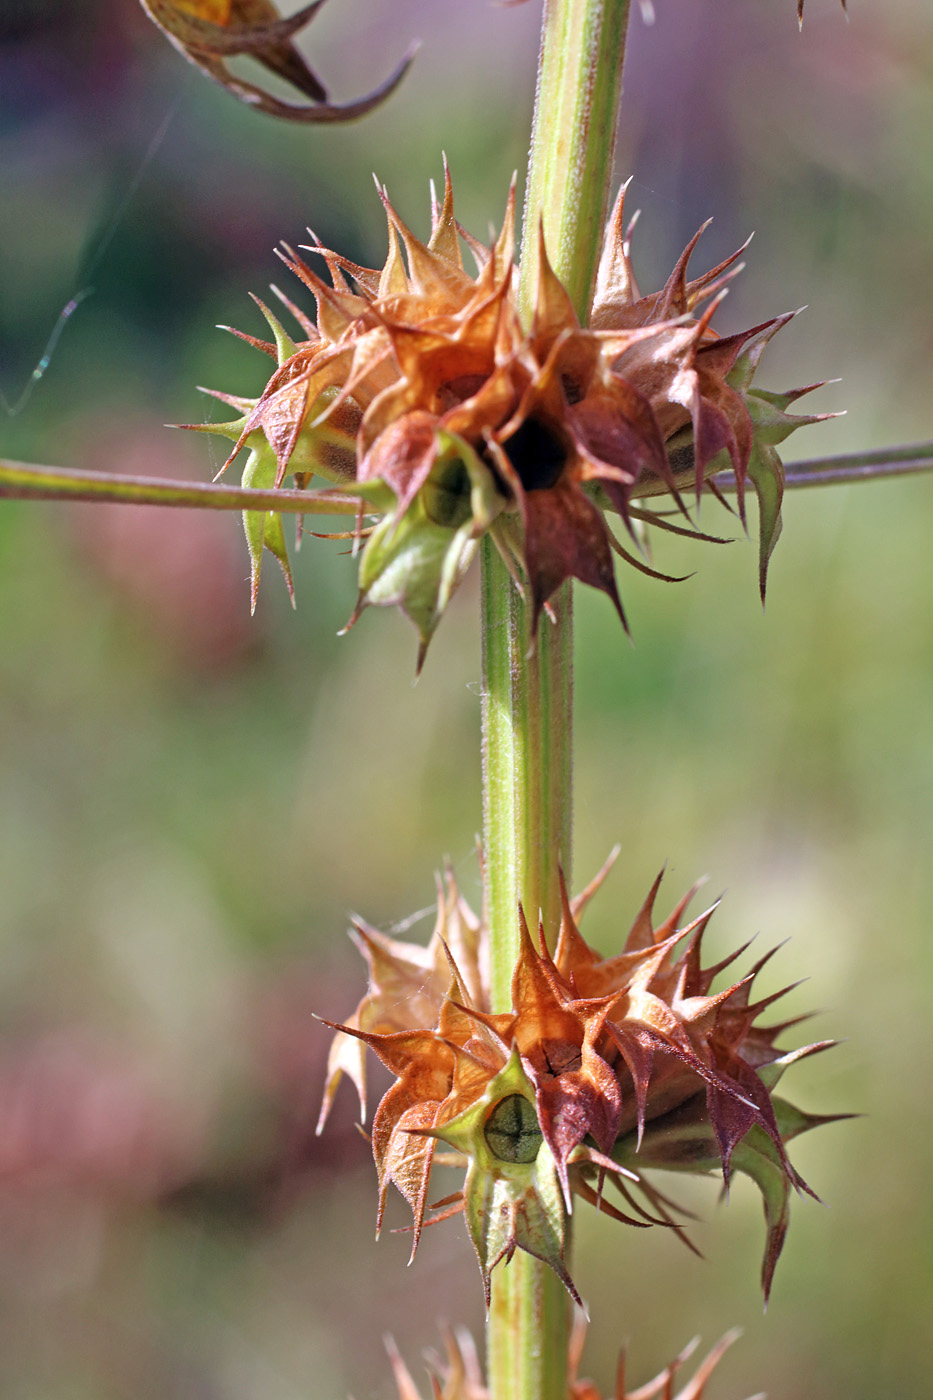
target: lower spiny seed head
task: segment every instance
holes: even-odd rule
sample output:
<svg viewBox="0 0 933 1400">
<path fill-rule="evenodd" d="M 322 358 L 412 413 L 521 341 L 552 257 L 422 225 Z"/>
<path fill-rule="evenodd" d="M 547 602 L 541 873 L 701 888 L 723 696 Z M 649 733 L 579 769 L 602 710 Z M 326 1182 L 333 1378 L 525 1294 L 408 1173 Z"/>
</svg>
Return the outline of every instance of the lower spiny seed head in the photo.
<svg viewBox="0 0 933 1400">
<path fill-rule="evenodd" d="M 379 1224 L 390 1184 L 396 1185 L 413 1209 L 413 1256 L 423 1227 L 463 1210 L 489 1298 L 490 1272 L 519 1247 L 550 1264 L 577 1298 L 563 1259 L 567 1222 L 576 1195 L 626 1225 L 666 1225 L 687 1241 L 678 1209 L 644 1174 L 650 1169 L 707 1174 L 720 1168 L 727 1186 L 734 1169 L 749 1175 L 762 1191 L 768 1234 L 761 1278 L 766 1297 L 786 1231 L 791 1190 L 810 1192 L 787 1158 L 786 1142 L 827 1119 L 803 1113 L 772 1092 L 788 1065 L 829 1045 L 822 1041 L 785 1054 L 775 1042 L 790 1023 L 763 1025 L 760 1017 L 782 993 L 752 1001 L 752 985 L 770 953 L 737 982 L 716 992 L 712 982 L 739 954 L 704 968 L 701 942 L 713 910 L 682 924 L 690 894 L 657 926 L 653 914 L 659 876 L 618 953 L 605 959 L 585 942 L 576 921 L 606 871 L 574 901 L 563 890 L 563 916 L 556 950 L 532 939 L 520 908 L 520 957 L 513 976 L 511 1012 L 489 1011 L 487 931 L 466 907 L 450 874 L 439 890 L 436 928 L 427 949 L 387 938 L 363 924 L 356 931 L 370 966 L 370 989 L 347 1024 L 335 1026 L 321 1128 L 342 1074 L 349 1074 L 365 1103 L 363 1048 L 368 1045 L 397 1078 L 376 1109 L 371 1137 L 379 1182 Z M 426 1203 L 434 1158 L 467 1167 L 462 1192 L 433 1208 Z M 605 1184 L 615 1187 L 625 1211 L 604 1198 Z"/>
<path fill-rule="evenodd" d="M 726 1334 L 701 1363 L 686 1386 L 674 1393 L 679 1373 L 696 1350 L 697 1340 L 689 1344 L 662 1373 L 635 1391 L 628 1390 L 626 1350 L 620 1353 L 614 1388 L 604 1400 L 703 1400 L 708 1382 L 726 1351 L 738 1338 L 739 1332 L 735 1330 Z M 431 1377 L 433 1400 L 489 1400 L 490 1392 L 485 1388 L 475 1347 L 468 1331 L 460 1328 L 444 1334 L 445 1354 L 442 1358 L 432 1351 L 424 1354 Z M 575 1316 L 570 1348 L 566 1400 L 603 1400 L 603 1391 L 591 1381 L 578 1376 L 586 1332 L 584 1314 L 578 1310 Z M 400 1400 L 421 1400 L 421 1394 L 390 1338 L 387 1347 Z"/>
</svg>

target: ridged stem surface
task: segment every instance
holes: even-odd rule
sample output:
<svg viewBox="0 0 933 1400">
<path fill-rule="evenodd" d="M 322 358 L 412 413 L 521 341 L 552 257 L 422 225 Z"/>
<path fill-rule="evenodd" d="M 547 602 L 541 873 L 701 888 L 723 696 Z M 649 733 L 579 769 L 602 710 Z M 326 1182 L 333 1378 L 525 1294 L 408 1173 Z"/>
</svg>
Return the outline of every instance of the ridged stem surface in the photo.
<svg viewBox="0 0 933 1400">
<path fill-rule="evenodd" d="M 560 924 L 558 869 L 570 877 L 572 793 L 572 604 L 569 584 L 552 599 L 554 622 L 543 616 L 534 648 L 530 635 L 530 609 L 487 539 L 483 551 L 484 831 L 488 918 L 491 932 L 493 1010 L 511 1009 L 511 979 L 518 952 L 518 904 L 534 928 L 540 917 L 551 946 Z M 537 230 L 541 221 L 550 260 L 584 322 L 589 306 L 609 188 L 629 0 L 548 0 L 545 7 L 525 212 L 519 296 L 527 322 L 534 307 Z M 571 1301 L 555 1274 L 536 1259 L 519 1251 L 510 1263 L 494 1270 L 487 1340 L 489 1386 L 493 1400 L 566 1400 Z"/>
</svg>

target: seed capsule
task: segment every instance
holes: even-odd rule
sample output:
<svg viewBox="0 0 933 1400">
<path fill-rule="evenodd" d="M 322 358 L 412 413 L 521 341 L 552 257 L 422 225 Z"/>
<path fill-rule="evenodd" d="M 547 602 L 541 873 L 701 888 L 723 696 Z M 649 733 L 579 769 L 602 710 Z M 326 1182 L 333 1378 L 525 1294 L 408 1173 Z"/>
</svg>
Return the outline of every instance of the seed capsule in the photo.
<svg viewBox="0 0 933 1400">
<path fill-rule="evenodd" d="M 542 1135 L 533 1104 L 522 1094 L 512 1094 L 499 1101 L 490 1113 L 484 1128 L 484 1135 L 487 1146 L 496 1158 L 503 1161 L 530 1165 L 536 1159 L 542 1139 Z"/>
</svg>

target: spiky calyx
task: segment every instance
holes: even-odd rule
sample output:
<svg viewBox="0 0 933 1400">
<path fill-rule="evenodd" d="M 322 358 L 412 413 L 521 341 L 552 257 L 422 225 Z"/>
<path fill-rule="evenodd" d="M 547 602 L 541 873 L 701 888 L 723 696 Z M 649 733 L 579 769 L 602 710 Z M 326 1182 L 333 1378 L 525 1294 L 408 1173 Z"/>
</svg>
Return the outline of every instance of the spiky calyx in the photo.
<svg viewBox="0 0 933 1400">
<path fill-rule="evenodd" d="M 698 1338 L 692 1342 L 656 1377 L 634 1391 L 629 1391 L 626 1378 L 627 1360 L 625 1348 L 620 1353 L 614 1388 L 607 1400 L 703 1400 L 709 1380 L 727 1350 L 738 1338 L 739 1332 L 735 1330 L 726 1334 L 708 1354 L 684 1388 L 674 1391 L 679 1373 L 696 1350 Z M 442 1358 L 432 1351 L 424 1354 L 431 1381 L 433 1400 L 489 1400 L 489 1391 L 485 1388 L 474 1344 L 468 1332 L 462 1328 L 444 1335 L 446 1357 Z M 579 1378 L 579 1369 L 586 1333 L 586 1322 L 581 1311 L 575 1317 L 570 1349 L 567 1400 L 603 1400 L 602 1391 L 592 1381 Z M 391 1339 L 387 1345 L 400 1400 L 421 1400 L 421 1394 Z"/>
<path fill-rule="evenodd" d="M 721 1168 L 727 1186 L 733 1169 L 750 1174 L 763 1192 L 768 1233 L 761 1281 L 766 1297 L 786 1231 L 790 1192 L 809 1190 L 786 1158 L 785 1141 L 826 1120 L 802 1113 L 770 1093 L 788 1064 L 828 1046 L 826 1041 L 784 1054 L 775 1043 L 790 1022 L 764 1027 L 758 1018 L 782 993 L 752 1002 L 751 986 L 770 954 L 724 991 L 712 992 L 713 979 L 739 955 L 704 969 L 700 945 L 713 909 L 681 925 L 689 894 L 659 926 L 652 921 L 659 876 L 618 954 L 604 959 L 585 943 L 577 925 L 579 914 L 603 876 L 574 901 L 565 894 L 560 938 L 552 957 L 541 937 L 535 947 L 520 910 L 521 949 L 512 984 L 512 1012 L 491 1014 L 484 971 L 486 931 L 468 912 L 450 876 L 439 894 L 437 925 L 427 951 L 366 930 L 362 941 L 372 971 L 369 991 L 349 1023 L 337 1025 L 321 1122 L 322 1128 L 340 1077 L 349 1074 L 364 1097 L 361 1045 L 368 1045 L 397 1078 L 376 1109 L 372 1139 L 379 1184 L 379 1226 L 391 1183 L 410 1203 L 414 1218 L 413 1257 L 423 1226 L 463 1210 L 488 1295 L 492 1269 L 520 1248 L 548 1263 L 577 1297 L 565 1264 L 565 1235 L 574 1194 L 627 1225 L 664 1224 L 684 1237 L 675 1206 L 645 1177 L 646 1168 L 706 1173 Z M 467 1169 L 462 1191 L 429 1209 L 426 1194 L 438 1144 L 444 1144 Z M 602 1193 L 606 1181 L 612 1181 L 629 1211 L 611 1206 Z"/>
<path fill-rule="evenodd" d="M 389 252 L 382 270 L 362 268 L 318 246 L 332 277 L 330 285 L 288 248 L 285 261 L 317 298 L 317 325 L 300 316 L 307 339 L 295 345 L 264 307 L 276 344 L 248 339 L 277 358 L 278 369 L 257 401 L 224 399 L 243 408 L 242 419 L 210 429 L 235 438 L 230 462 L 244 446 L 263 461 L 263 473 L 280 486 L 289 472 L 304 486 L 312 472 L 360 493 L 360 609 L 368 604 L 398 605 L 413 619 L 425 646 L 484 534 L 490 534 L 519 587 L 529 590 L 535 624 L 552 593 L 568 578 L 577 578 L 607 593 L 622 616 L 613 563 L 614 552 L 647 573 L 655 571 L 623 545 L 609 522 L 619 519 L 641 549 L 646 525 L 711 540 L 645 502 L 667 492 L 687 517 L 681 492 L 690 486 L 698 493 L 722 471 L 732 471 L 742 516 L 745 485 L 750 479 L 761 500 L 761 578 L 779 529 L 783 474 L 774 444 L 811 417 L 791 417 L 785 409 L 804 390 L 778 397 L 751 388 L 763 347 L 789 316 L 722 339 L 710 325 L 739 253 L 697 279 L 686 278 L 694 237 L 661 292 L 641 296 L 632 273 L 622 191 L 607 226 L 589 327 L 582 326 L 552 269 L 540 230 L 525 256 L 534 261 L 536 296 L 529 326 L 521 322 L 513 283 L 514 189 L 497 240 L 487 248 L 456 224 L 449 173 L 442 202 L 432 201 L 432 235 L 425 245 L 405 226 L 381 190 L 388 221 Z M 476 276 L 464 271 L 461 240 L 476 258 Z"/>
</svg>

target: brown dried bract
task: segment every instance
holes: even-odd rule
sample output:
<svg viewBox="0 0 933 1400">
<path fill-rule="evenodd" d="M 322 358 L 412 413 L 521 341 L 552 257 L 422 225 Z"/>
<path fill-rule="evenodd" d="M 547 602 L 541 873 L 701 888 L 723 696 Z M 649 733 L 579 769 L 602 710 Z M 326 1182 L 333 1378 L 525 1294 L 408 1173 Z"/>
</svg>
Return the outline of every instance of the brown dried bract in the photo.
<svg viewBox="0 0 933 1400">
<path fill-rule="evenodd" d="M 346 122 L 370 112 L 388 97 L 401 82 L 415 54 L 412 47 L 392 74 L 370 94 L 348 104 L 334 104 L 328 98 L 327 89 L 292 42 L 293 37 L 313 19 L 325 0 L 313 0 L 289 18 L 282 18 L 272 0 L 140 0 L 142 7 L 178 51 L 239 100 L 264 113 L 297 122 Z M 295 106 L 232 74 L 227 60 L 247 55 L 312 100 L 310 105 Z"/>
</svg>

